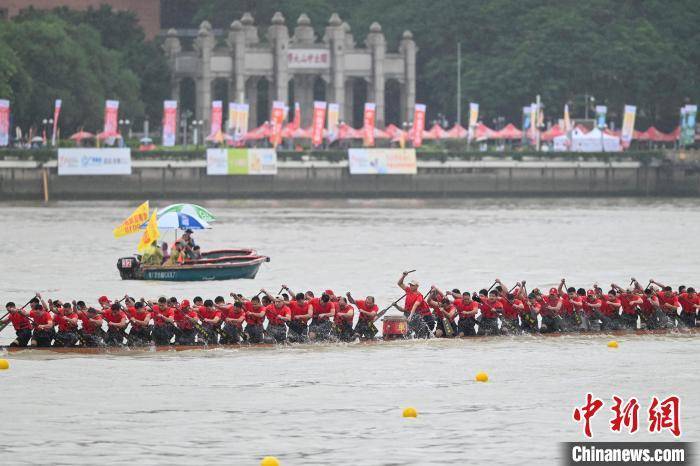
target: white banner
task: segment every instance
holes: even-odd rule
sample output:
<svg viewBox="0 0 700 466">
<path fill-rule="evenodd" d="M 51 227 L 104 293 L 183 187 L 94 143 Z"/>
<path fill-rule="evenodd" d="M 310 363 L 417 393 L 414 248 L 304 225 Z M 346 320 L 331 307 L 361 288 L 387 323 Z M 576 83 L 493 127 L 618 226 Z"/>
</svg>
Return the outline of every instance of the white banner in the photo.
<svg viewBox="0 0 700 466">
<path fill-rule="evenodd" d="M 58 149 L 58 175 L 131 175 L 131 153 L 129 148 L 77 148 L 75 149 Z"/>
<path fill-rule="evenodd" d="M 239 148 L 241 149 L 207 149 L 207 175 L 277 175 L 277 159 L 276 152 L 273 148 L 255 149 Z"/>
<path fill-rule="evenodd" d="M 417 169 L 416 153 L 414 148 L 408 149 L 362 148 L 353 148 L 348 151 L 350 174 L 356 175 L 361 174 L 417 174 Z"/>
</svg>

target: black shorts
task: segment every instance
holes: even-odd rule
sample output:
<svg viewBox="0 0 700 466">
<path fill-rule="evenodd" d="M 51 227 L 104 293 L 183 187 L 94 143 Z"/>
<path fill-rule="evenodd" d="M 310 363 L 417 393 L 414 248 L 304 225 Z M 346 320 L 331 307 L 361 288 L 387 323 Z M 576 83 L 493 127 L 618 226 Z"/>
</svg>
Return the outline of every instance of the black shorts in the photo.
<svg viewBox="0 0 700 466">
<path fill-rule="evenodd" d="M 58 331 L 55 336 L 53 345 L 56 347 L 70 347 L 75 346 L 78 340 L 78 334 L 74 331 Z"/>
<path fill-rule="evenodd" d="M 26 347 L 31 339 L 32 337 L 32 329 L 21 329 L 16 331 L 16 339 L 9 345 L 12 347 Z"/>
<path fill-rule="evenodd" d="M 223 344 L 237 344 L 240 342 L 241 338 L 242 329 L 234 324 L 225 323 L 222 329 L 223 335 L 221 336 L 220 343 Z"/>
<path fill-rule="evenodd" d="M 267 328 L 268 335 L 276 342 L 280 343 L 286 341 L 287 335 L 287 328 L 285 324 L 269 324 Z"/>
<path fill-rule="evenodd" d="M 171 340 L 173 336 L 173 332 L 172 328 L 168 325 L 162 325 L 158 326 L 154 326 L 152 332 L 152 337 L 155 344 L 161 346 L 169 345 Z"/>
<path fill-rule="evenodd" d="M 476 320 L 472 317 L 468 317 L 464 318 L 460 318 L 458 325 L 458 333 L 464 336 L 475 336 L 476 334 L 475 328 Z"/>
<path fill-rule="evenodd" d="M 360 319 L 356 325 L 354 331 L 354 333 L 360 336 L 360 338 L 367 339 L 371 339 L 375 337 L 378 332 L 375 323 L 364 319 Z"/>
<path fill-rule="evenodd" d="M 146 326 L 132 326 L 131 330 L 130 330 L 128 339 L 128 343 L 137 345 L 141 345 L 148 344 L 151 340 L 151 336 L 150 329 Z"/>
<path fill-rule="evenodd" d="M 690 313 L 682 312 L 680 316 L 680 320 L 686 327 L 693 328 L 696 326 L 696 316 L 694 313 Z"/>
<path fill-rule="evenodd" d="M 175 343 L 179 345 L 191 346 L 196 344 L 195 340 L 197 333 L 193 327 L 192 329 L 179 329 L 176 336 Z"/>
<path fill-rule="evenodd" d="M 341 321 L 335 324 L 336 335 L 340 340 L 345 341 L 351 341 L 353 338 L 353 328 L 351 322 Z"/>
<path fill-rule="evenodd" d="M 447 333 L 445 330 L 444 324 L 445 320 L 443 319 L 437 319 L 436 327 L 435 329 L 437 334 L 438 329 L 441 332 L 443 337 L 448 337 Z M 452 336 L 457 336 L 458 332 L 457 324 L 453 321 L 449 321 L 449 324 L 452 330 Z"/>
<path fill-rule="evenodd" d="M 308 327 L 305 321 L 297 319 L 290 322 L 288 325 L 289 332 L 288 333 L 288 340 L 292 342 L 305 342 L 308 338 Z"/>
<path fill-rule="evenodd" d="M 330 336 L 332 328 L 332 323 L 328 320 L 323 320 L 313 319 L 309 327 L 309 334 L 313 333 L 316 340 L 321 340 L 328 339 Z"/>
<path fill-rule="evenodd" d="M 55 333 L 53 329 L 49 330 L 34 330 L 32 335 L 32 339 L 36 342 L 36 347 L 50 347 L 53 339 L 55 335 Z"/>
<path fill-rule="evenodd" d="M 109 346 L 119 346 L 123 345 L 123 342 L 125 333 L 120 330 L 109 328 L 106 334 L 105 343 Z"/>
<path fill-rule="evenodd" d="M 263 340 L 263 328 L 262 324 L 248 324 L 245 329 L 245 333 L 248 337 L 248 342 L 254 344 L 261 343 Z"/>
<path fill-rule="evenodd" d="M 203 336 L 200 332 L 200 338 L 207 344 L 211 345 L 215 345 L 219 343 L 219 330 L 216 326 L 209 324 L 202 324 L 202 328 L 207 332 Z"/>
<path fill-rule="evenodd" d="M 435 320 L 433 314 L 424 315 L 422 316 L 416 313 L 413 317 L 408 323 L 409 329 L 413 331 L 416 338 L 429 338 L 435 327 Z"/>
<path fill-rule="evenodd" d="M 481 320 L 478 323 L 479 327 L 478 334 L 481 335 L 494 335 L 499 333 L 499 331 L 497 322 L 497 318 L 493 317 L 494 318 L 487 318 L 482 316 Z"/>
</svg>

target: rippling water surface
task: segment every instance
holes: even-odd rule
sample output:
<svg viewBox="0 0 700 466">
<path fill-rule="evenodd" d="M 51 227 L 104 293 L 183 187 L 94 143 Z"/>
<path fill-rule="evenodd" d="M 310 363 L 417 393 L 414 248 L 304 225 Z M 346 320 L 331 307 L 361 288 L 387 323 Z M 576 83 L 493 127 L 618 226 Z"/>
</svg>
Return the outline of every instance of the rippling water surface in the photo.
<svg viewBox="0 0 700 466">
<path fill-rule="evenodd" d="M 105 464 L 256 464 L 267 454 L 278 456 L 283 464 L 554 464 L 559 454 L 558 441 L 582 440 L 581 429 L 570 416 L 589 390 L 608 403 L 593 425 L 597 440 L 671 440 L 671 434 L 609 434 L 610 398 L 613 394 L 641 399 L 640 430 L 646 430 L 646 410 L 650 396 L 681 395 L 683 440 L 697 440 L 700 428 L 699 338 L 682 335 L 618 337 L 619 349 L 606 348 L 609 335 L 400 342 L 386 344 L 312 345 L 304 347 L 172 352 L 140 352 L 84 356 L 27 353 L 9 354 L 11 369 L 0 373 L 0 463 Z M 27 204 L 0 204 L 4 217 L 13 222 L 4 229 L 4 251 L 0 273 L 0 299 L 23 303 L 38 289 L 51 298 L 96 300 L 99 295 L 208 296 L 236 291 L 253 295 L 263 285 L 275 293 L 283 281 L 295 289 L 351 291 L 358 296 L 374 294 L 383 305 L 402 294 L 394 284 L 401 270 L 413 268 L 422 284 L 475 289 L 490 285 L 496 275 L 509 284 L 521 278 L 541 287 L 555 284 L 563 275 L 574 285 L 628 283 L 629 277 L 698 285 L 697 239 L 700 232 L 700 215 L 693 200 L 560 199 L 551 200 L 207 202 L 218 218 L 213 230 L 195 234 L 205 249 L 249 245 L 272 258 L 254 281 L 173 284 L 120 281 L 115 265 L 117 257 L 131 253 L 139 237 L 111 238 L 111 230 L 135 205 L 124 203 L 61 203 L 43 207 Z M 402 407 L 417 407 L 418 419 L 401 419 Z M 489 372 L 489 384 L 472 382 L 475 372 Z M 7 345 L 12 332 L 7 328 L 0 338 Z"/>
</svg>

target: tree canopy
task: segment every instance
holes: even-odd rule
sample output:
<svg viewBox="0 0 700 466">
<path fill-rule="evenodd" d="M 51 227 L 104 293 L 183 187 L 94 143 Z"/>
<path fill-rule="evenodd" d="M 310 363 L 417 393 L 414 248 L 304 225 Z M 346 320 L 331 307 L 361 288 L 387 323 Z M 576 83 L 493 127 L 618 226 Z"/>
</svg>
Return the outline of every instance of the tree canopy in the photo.
<svg viewBox="0 0 700 466">
<path fill-rule="evenodd" d="M 564 104 L 569 103 L 574 117 L 583 117 L 585 95 L 595 96 L 595 103 L 608 105 L 610 117 L 620 120 L 624 104 L 637 104 L 640 126 L 656 123 L 667 130 L 676 125 L 680 105 L 699 102 L 700 44 L 700 3 L 695 0 L 601 0 L 553 2 L 545 0 L 436 0 L 358 0 L 351 2 L 336 0 L 202 0 L 198 12 L 191 19 L 191 28 L 206 18 L 216 27 L 226 28 L 245 11 L 250 11 L 259 25 L 267 24 L 275 11 L 281 11 L 291 28 L 301 12 L 307 13 L 320 37 L 331 13 L 338 12 L 351 26 L 359 43 L 374 20 L 381 24 L 390 46 L 396 47 L 403 31 L 411 29 L 418 47 L 417 100 L 426 103 L 430 114 L 442 113 L 454 120 L 456 116 L 457 42 L 462 44 L 462 121 L 466 119 L 467 101 L 480 102 L 481 111 L 487 118 L 502 116 L 519 124 L 521 108 L 541 94 L 547 116 L 561 117 Z"/>
<path fill-rule="evenodd" d="M 28 9 L 12 20 L 0 22 L 0 95 L 9 97 L 12 101 L 12 111 L 15 124 L 23 127 L 36 126 L 42 119 L 51 117 L 55 98 L 63 99 L 61 126 L 71 131 L 83 126 L 87 129 L 96 130 L 101 127 L 105 99 L 116 99 L 120 101 L 120 114 L 135 121 L 147 116 L 158 120 L 162 111 L 162 100 L 169 95 L 169 71 L 164 57 L 154 44 L 145 41 L 143 32 L 132 13 L 112 12 L 108 6 L 81 12 L 61 8 L 48 12 Z"/>
</svg>

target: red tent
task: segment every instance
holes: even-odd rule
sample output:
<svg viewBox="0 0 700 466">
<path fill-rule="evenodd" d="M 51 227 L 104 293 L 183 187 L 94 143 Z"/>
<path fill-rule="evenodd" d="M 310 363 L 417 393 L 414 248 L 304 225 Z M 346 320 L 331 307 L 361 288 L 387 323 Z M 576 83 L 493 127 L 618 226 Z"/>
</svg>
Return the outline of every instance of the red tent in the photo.
<svg viewBox="0 0 700 466">
<path fill-rule="evenodd" d="M 426 132 L 424 132 L 423 139 L 443 139 L 447 138 L 447 133 L 439 124 L 435 124 Z"/>
<path fill-rule="evenodd" d="M 567 134 L 564 130 L 560 128 L 558 124 L 556 124 L 549 129 L 541 133 L 541 141 L 550 141 L 557 137 Z"/>
<path fill-rule="evenodd" d="M 649 139 L 648 134 L 645 132 L 634 130 L 633 133 L 633 140 L 644 141 L 648 141 Z"/>
<path fill-rule="evenodd" d="M 646 132 L 649 140 L 653 142 L 672 142 L 676 140 L 676 136 L 672 133 L 670 134 L 664 133 L 660 131 L 653 126 L 650 126 Z"/>
<path fill-rule="evenodd" d="M 391 138 L 393 138 L 399 135 L 402 130 L 394 124 L 390 124 L 385 127 L 384 131 L 389 134 Z"/>
<path fill-rule="evenodd" d="M 260 126 L 249 131 L 243 136 L 243 140 L 259 140 L 267 138 L 272 135 L 271 125 L 267 122 L 260 125 Z"/>
<path fill-rule="evenodd" d="M 338 139 L 361 139 L 365 136 L 361 129 L 355 129 L 347 124 L 342 122 L 338 127 Z"/>
<path fill-rule="evenodd" d="M 446 138 L 459 139 L 466 138 L 468 135 L 468 130 L 460 125 L 456 124 L 452 128 L 446 131 Z"/>
<path fill-rule="evenodd" d="M 494 139 L 514 140 L 518 140 L 522 138 L 522 131 L 518 130 L 512 123 L 510 123 L 500 130 L 495 132 Z"/>
<path fill-rule="evenodd" d="M 102 132 L 96 135 L 97 139 L 102 140 L 112 138 L 119 138 L 123 137 L 117 132 Z"/>
<path fill-rule="evenodd" d="M 85 139 L 92 139 L 96 136 L 92 133 L 90 133 L 82 130 L 72 135 L 71 135 L 69 139 L 77 141 L 81 141 Z"/>
<path fill-rule="evenodd" d="M 482 123 L 478 123 L 474 131 L 474 136 L 475 140 L 480 141 L 488 139 L 493 139 L 496 132 L 488 127 Z"/>
</svg>

